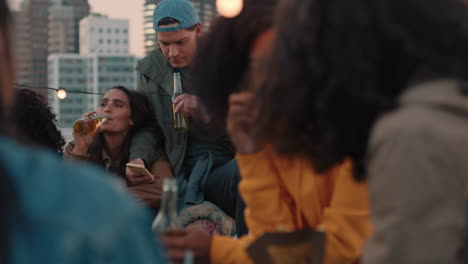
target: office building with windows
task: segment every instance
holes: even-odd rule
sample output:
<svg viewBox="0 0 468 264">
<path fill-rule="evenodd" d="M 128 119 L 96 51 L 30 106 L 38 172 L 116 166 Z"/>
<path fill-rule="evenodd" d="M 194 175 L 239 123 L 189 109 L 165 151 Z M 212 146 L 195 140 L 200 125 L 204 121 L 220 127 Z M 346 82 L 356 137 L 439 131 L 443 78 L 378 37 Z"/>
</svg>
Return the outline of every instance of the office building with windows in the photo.
<svg viewBox="0 0 468 264">
<path fill-rule="evenodd" d="M 47 59 L 49 54 L 54 53 L 78 53 L 78 24 L 80 19 L 86 16 L 89 12 L 89 5 L 87 0 L 23 0 L 21 4 L 18 12 L 15 12 L 15 41 L 17 82 L 22 84 L 39 87 L 46 86 L 48 82 L 47 77 Z"/>
<path fill-rule="evenodd" d="M 15 44 L 17 81 L 19 83 L 34 86 L 47 86 L 47 68 L 48 46 L 48 35 L 49 29 L 48 20 L 49 0 L 24 0 L 20 6 L 20 10 L 15 13 L 15 33 L 16 40 Z"/>
<path fill-rule="evenodd" d="M 71 128 L 74 121 L 87 112 L 97 109 L 100 99 L 105 92 L 114 86 L 121 85 L 131 89 L 135 89 L 137 81 L 137 72 L 134 70 L 140 58 L 130 55 L 102 55 L 94 54 L 90 55 L 70 54 L 51 54 L 48 59 L 49 72 L 48 79 L 48 86 L 58 88 L 65 88 L 67 92 L 67 97 L 63 100 L 58 99 L 56 95 L 51 93 L 50 97 L 52 106 L 57 116 L 60 128 Z"/>
<path fill-rule="evenodd" d="M 111 19 L 106 16 L 95 14 L 91 14 L 80 21 L 80 54 L 53 54 L 48 57 L 48 86 L 55 88 L 64 88 L 68 91 L 67 96 L 64 100 L 58 99 L 56 95 L 51 93 L 51 103 L 56 113 L 61 128 L 71 128 L 74 121 L 87 112 L 97 109 L 101 95 L 114 86 L 121 85 L 131 89 L 136 89 L 137 75 L 135 68 L 140 59 L 128 53 L 129 41 L 128 34 L 129 20 L 117 19 Z"/>
<path fill-rule="evenodd" d="M 156 2 L 161 2 L 158 0 L 145 0 L 144 9 L 144 43 L 145 53 L 147 54 L 157 48 L 157 39 L 156 34 L 153 28 L 153 16 L 154 10 L 156 6 Z"/>
<path fill-rule="evenodd" d="M 103 55 L 121 55 L 129 53 L 129 21 L 125 19 L 112 19 L 100 14 L 91 14 L 80 21 L 80 55 L 87 55 L 98 54 Z"/>
<path fill-rule="evenodd" d="M 200 19 L 205 31 L 208 31 L 210 27 L 212 21 L 218 14 L 216 10 L 215 0 L 192 0 L 193 3 L 198 13 Z"/>
<path fill-rule="evenodd" d="M 49 46 L 48 50 L 49 54 L 62 53 L 79 53 L 79 23 L 82 18 L 88 16 L 90 8 L 87 0 L 51 0 L 51 4 L 49 8 L 49 38 L 48 40 Z"/>
</svg>

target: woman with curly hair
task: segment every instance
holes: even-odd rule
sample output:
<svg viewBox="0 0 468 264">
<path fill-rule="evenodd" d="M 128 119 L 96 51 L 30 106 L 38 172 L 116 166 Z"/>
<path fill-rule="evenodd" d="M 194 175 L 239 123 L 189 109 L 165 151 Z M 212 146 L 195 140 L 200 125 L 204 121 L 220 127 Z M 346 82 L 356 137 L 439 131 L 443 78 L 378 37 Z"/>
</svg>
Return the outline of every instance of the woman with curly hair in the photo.
<svg viewBox="0 0 468 264">
<path fill-rule="evenodd" d="M 12 113 L 14 113 L 12 121 L 21 134 L 25 136 L 30 140 L 42 146 L 50 149 L 62 155 L 65 141 L 56 124 L 56 116 L 53 112 L 52 109 L 44 98 L 38 94 L 30 90 L 24 89 L 19 89 L 16 93 L 16 98 Z"/>
<path fill-rule="evenodd" d="M 285 0 L 280 3 L 276 25 L 277 35 L 267 73 L 268 78 L 260 90 L 258 98 L 261 102 L 260 137 L 277 142 L 276 149 L 281 154 L 301 153 L 310 159 L 318 172 L 323 172 L 350 157 L 355 165 L 354 176 L 357 180 L 368 180 L 370 192 L 371 216 L 375 230 L 364 251 L 362 263 L 466 263 L 468 259 L 460 260 L 459 252 L 467 247 L 466 241 L 468 226 L 468 100 L 466 84 L 468 77 L 468 16 L 466 0 Z"/>
<path fill-rule="evenodd" d="M 233 19 L 221 18 L 213 25 L 210 32 L 200 44 L 191 79 L 192 88 L 205 105 L 218 133 L 223 133 L 227 129 L 237 152 L 236 157 L 241 174 L 239 189 L 246 204 L 245 217 L 250 233 L 237 239 L 224 236 L 210 236 L 196 229 L 188 229 L 185 237 L 167 238 L 163 240 L 169 248 L 169 255 L 174 261 L 181 260 L 185 248 L 192 249 L 200 260 L 209 256 L 211 263 L 253 263 L 246 248 L 265 233 L 274 232 L 290 232 L 310 228 L 320 228 L 326 231 L 325 263 L 355 263 L 359 258 L 364 241 L 370 234 L 370 224 L 366 183 L 358 183 L 353 180 L 351 161 L 337 162 L 334 167 L 322 173 L 316 173 L 313 169 L 313 164 L 300 152 L 289 155 L 281 155 L 276 152 L 276 141 L 268 141 L 256 137 L 255 127 L 259 114 L 258 104 L 259 100 L 255 98 L 255 90 L 263 81 L 263 64 L 270 54 L 270 48 L 276 34 L 273 28 L 275 0 L 246 0 L 243 10 L 239 16 Z"/>
</svg>

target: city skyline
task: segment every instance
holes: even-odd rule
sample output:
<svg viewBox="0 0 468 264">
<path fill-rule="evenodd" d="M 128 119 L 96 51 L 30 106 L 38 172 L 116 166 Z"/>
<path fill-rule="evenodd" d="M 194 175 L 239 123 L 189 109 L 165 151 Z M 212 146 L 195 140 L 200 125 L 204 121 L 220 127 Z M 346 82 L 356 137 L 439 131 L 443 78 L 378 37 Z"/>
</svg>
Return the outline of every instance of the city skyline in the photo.
<svg viewBox="0 0 468 264">
<path fill-rule="evenodd" d="M 130 36 L 129 42 L 130 46 L 130 53 L 140 57 L 145 55 L 143 27 L 143 16 L 144 0 L 130 0 L 132 1 L 124 0 L 88 0 L 92 13 L 98 13 L 109 16 L 109 18 L 118 19 L 128 19 L 130 24 L 129 34 Z M 11 9 L 18 10 L 20 5 L 23 0 L 10 0 Z"/>
</svg>

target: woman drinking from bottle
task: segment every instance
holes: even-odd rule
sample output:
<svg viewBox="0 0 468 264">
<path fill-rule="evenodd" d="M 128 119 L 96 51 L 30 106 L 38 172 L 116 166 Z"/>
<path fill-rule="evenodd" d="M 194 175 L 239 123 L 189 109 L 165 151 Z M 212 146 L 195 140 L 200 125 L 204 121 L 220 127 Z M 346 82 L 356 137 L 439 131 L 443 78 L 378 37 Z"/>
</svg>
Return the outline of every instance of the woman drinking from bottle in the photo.
<svg viewBox="0 0 468 264">
<path fill-rule="evenodd" d="M 151 107 L 146 98 L 137 92 L 133 91 L 121 86 L 116 86 L 112 88 L 102 97 L 97 111 L 89 112 L 77 121 L 84 123 L 82 126 L 86 126 L 87 121 L 94 119 L 97 121 L 95 126 L 86 127 L 80 131 L 74 130 L 73 134 L 74 140 L 65 147 L 64 159 L 68 160 L 79 160 L 92 162 L 106 168 L 109 173 L 115 175 L 127 183 L 125 175 L 126 164 L 129 160 L 129 144 L 135 132 L 141 129 L 154 127 L 155 121 Z M 161 182 L 157 179 L 155 182 L 137 186 L 130 187 L 131 191 L 153 208 L 159 207 L 161 188 Z M 158 176 L 167 176 L 171 174 L 171 170 L 169 165 L 159 164 L 153 167 L 165 167 L 154 173 Z"/>
</svg>

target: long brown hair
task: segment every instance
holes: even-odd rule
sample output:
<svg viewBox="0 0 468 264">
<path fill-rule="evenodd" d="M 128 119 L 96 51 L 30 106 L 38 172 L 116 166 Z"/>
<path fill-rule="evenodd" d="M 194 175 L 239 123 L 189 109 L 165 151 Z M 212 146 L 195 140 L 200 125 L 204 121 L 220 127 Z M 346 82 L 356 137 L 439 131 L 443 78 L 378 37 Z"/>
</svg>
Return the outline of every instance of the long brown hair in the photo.
<svg viewBox="0 0 468 264">
<path fill-rule="evenodd" d="M 131 126 L 128 134 L 123 144 L 123 152 L 119 166 L 119 171 L 115 172 L 120 176 L 125 179 L 125 166 L 129 159 L 129 151 L 130 141 L 136 132 L 143 128 L 154 129 L 156 128 L 156 121 L 153 109 L 147 98 L 142 94 L 138 92 L 122 86 L 114 86 L 110 90 L 114 89 L 119 90 L 126 94 L 130 104 L 131 114 L 131 118 L 133 122 L 133 126 Z M 89 149 L 90 161 L 103 166 L 102 161 L 102 150 L 105 144 L 103 133 L 98 133 L 95 138 Z"/>
</svg>

